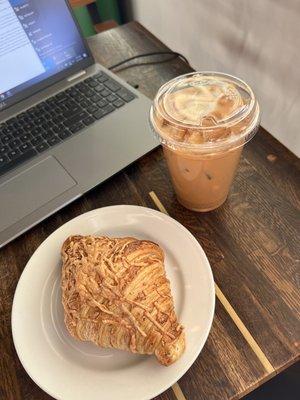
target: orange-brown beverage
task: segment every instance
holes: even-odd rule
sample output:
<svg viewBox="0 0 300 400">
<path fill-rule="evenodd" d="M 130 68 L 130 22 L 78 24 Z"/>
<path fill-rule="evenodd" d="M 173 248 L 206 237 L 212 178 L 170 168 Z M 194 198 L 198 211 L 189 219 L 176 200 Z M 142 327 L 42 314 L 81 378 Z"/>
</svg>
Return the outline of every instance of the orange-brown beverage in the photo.
<svg viewBox="0 0 300 400">
<path fill-rule="evenodd" d="M 255 134 L 259 125 L 260 112 L 258 104 L 251 89 L 245 82 L 227 74 L 207 72 L 196 72 L 180 76 L 170 81 L 161 87 L 156 96 L 150 114 L 151 125 L 163 146 L 164 153 L 178 200 L 184 206 L 195 211 L 210 211 L 220 206 L 226 199 L 237 168 L 243 147 Z"/>
</svg>

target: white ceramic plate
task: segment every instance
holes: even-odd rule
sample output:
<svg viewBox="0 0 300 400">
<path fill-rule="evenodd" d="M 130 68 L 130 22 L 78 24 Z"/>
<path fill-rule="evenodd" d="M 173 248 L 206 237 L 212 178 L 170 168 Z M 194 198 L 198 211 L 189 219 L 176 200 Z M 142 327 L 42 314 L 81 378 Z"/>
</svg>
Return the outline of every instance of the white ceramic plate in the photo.
<svg viewBox="0 0 300 400">
<path fill-rule="evenodd" d="M 14 342 L 19 358 L 30 377 L 47 393 L 59 400 L 148 400 L 164 391 L 179 379 L 193 363 L 199 354 L 208 336 L 214 313 L 215 298 L 213 278 L 209 263 L 201 247 L 193 236 L 180 224 L 170 217 L 154 210 L 136 206 L 121 205 L 97 209 L 82 215 L 63 225 L 48 237 L 33 254 L 22 274 L 15 293 L 12 312 L 12 329 Z M 64 325 L 60 286 L 61 267 L 60 248 L 67 236 L 76 234 L 88 235 L 131 236 L 156 242 L 164 249 L 166 257 L 165 264 L 167 275 L 170 280 L 177 314 L 181 323 L 185 326 L 187 347 L 182 357 L 175 363 L 168 367 L 161 366 L 154 356 L 142 356 L 116 350 L 98 348 L 91 343 L 77 341 L 69 335 Z"/>
</svg>

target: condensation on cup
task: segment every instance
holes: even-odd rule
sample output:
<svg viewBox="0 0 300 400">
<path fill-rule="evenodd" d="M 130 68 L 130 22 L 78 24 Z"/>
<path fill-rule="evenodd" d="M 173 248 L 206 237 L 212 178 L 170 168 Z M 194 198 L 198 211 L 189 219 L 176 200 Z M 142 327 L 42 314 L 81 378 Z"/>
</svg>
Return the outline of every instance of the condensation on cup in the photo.
<svg viewBox="0 0 300 400">
<path fill-rule="evenodd" d="M 192 72 L 178 77 L 168 82 L 159 89 L 150 111 L 150 124 L 161 143 L 178 201 L 187 208 L 196 211 L 203 212 L 213 210 L 220 206 L 225 202 L 239 162 L 243 147 L 255 134 L 258 128 L 260 120 L 260 112 L 258 103 L 251 88 L 244 82 L 237 78 L 226 74 L 214 72 Z"/>
</svg>

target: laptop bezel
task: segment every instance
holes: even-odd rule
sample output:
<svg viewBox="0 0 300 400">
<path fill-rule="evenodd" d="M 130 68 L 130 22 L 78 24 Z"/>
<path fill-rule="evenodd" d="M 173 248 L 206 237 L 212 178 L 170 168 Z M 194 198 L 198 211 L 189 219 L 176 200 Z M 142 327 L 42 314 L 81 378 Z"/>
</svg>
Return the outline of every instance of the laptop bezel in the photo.
<svg viewBox="0 0 300 400">
<path fill-rule="evenodd" d="M 87 57 L 70 67 L 48 78 L 25 89 L 8 99 L 4 101 L 0 102 L 0 122 L 1 120 L 1 112 L 9 108 L 39 92 L 77 73 L 85 69 L 96 63 L 87 42 L 85 38 L 78 22 L 72 10 L 71 6 L 67 0 L 63 0 L 67 7 L 69 11 L 77 29 L 85 47 Z"/>
</svg>

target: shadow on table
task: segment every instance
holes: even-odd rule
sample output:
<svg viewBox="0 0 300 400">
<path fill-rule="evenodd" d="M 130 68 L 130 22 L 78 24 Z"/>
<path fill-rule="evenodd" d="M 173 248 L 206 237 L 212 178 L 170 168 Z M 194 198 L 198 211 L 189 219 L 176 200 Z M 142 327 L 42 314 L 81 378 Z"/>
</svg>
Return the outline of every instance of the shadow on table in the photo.
<svg viewBox="0 0 300 400">
<path fill-rule="evenodd" d="M 300 361 L 263 385 L 248 395 L 243 398 L 243 400 L 298 400 L 300 391 Z"/>
</svg>

